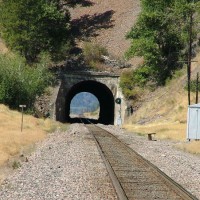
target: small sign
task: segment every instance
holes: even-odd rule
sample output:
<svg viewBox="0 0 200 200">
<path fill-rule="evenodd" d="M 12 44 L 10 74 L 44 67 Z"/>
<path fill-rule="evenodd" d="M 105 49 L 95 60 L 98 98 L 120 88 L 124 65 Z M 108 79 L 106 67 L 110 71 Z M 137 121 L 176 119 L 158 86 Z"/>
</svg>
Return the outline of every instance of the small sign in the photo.
<svg viewBox="0 0 200 200">
<path fill-rule="evenodd" d="M 24 108 L 26 108 L 26 105 L 19 105 L 19 107 Z"/>
</svg>

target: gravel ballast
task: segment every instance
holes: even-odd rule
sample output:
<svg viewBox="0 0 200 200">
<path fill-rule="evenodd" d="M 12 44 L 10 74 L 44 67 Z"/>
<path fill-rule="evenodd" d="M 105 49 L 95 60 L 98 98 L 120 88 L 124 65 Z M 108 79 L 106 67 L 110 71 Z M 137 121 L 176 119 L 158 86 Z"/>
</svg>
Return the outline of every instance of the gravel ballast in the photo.
<svg viewBox="0 0 200 200">
<path fill-rule="evenodd" d="M 111 132 L 115 135 L 122 141 L 129 145 L 130 149 L 131 148 L 148 160 L 169 176 L 171 178 L 181 185 L 199 199 L 200 199 L 200 156 L 190 154 L 179 150 L 173 147 L 180 142 L 177 142 L 169 140 L 163 140 L 149 141 L 146 137 L 131 133 L 128 133 L 118 127 L 114 126 L 110 126 L 98 125 L 101 127 Z"/>
<path fill-rule="evenodd" d="M 62 133 L 56 133 L 52 134 L 44 141 L 38 144 L 35 152 L 28 158 L 28 162 L 24 162 L 20 168 L 18 169 L 5 180 L 0 188 L 0 200 L 69 200 L 73 199 L 83 200 L 85 199 L 90 200 L 103 199 L 108 200 L 117 199 L 116 193 L 111 182 L 105 166 L 99 153 L 93 138 L 86 128 L 81 124 L 72 124 L 69 131 Z M 116 126 L 109 126 L 99 125 L 115 134 L 119 139 L 123 141 L 140 154 L 155 165 L 189 191 L 200 200 L 200 156 L 197 156 L 177 150 L 173 146 L 178 142 L 160 140 L 154 141 L 148 141 L 146 137 L 139 136 L 132 133 L 128 133 Z"/>
<path fill-rule="evenodd" d="M 58 200 L 83 199 L 87 200 L 104 199 L 117 199 L 115 191 L 111 182 L 105 166 L 100 156 L 93 137 L 88 132 L 84 125 L 78 124 L 73 124 L 68 132 L 64 133 L 57 133 L 50 135 L 48 139 L 39 144 L 37 149 L 32 156 L 28 158 L 29 162 L 23 163 L 22 167 L 16 170 L 16 172 L 6 179 L 0 189 L 0 200 Z"/>
</svg>

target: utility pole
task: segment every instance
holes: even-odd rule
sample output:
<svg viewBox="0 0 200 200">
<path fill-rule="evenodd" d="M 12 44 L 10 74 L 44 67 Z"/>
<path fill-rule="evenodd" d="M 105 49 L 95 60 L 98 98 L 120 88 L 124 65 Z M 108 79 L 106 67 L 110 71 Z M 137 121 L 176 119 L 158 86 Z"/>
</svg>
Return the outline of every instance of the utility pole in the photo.
<svg viewBox="0 0 200 200">
<path fill-rule="evenodd" d="M 188 31 L 189 35 L 189 39 L 188 50 L 188 57 L 187 68 L 188 84 L 188 105 L 190 105 L 191 101 L 190 93 L 190 89 L 191 75 L 191 66 L 192 50 L 192 41 L 193 43 L 192 36 L 193 20 L 193 12 L 191 11 L 189 15 L 189 33 Z"/>
<path fill-rule="evenodd" d="M 196 86 L 196 104 L 198 104 L 198 92 L 199 78 L 199 72 L 197 73 Z"/>
</svg>

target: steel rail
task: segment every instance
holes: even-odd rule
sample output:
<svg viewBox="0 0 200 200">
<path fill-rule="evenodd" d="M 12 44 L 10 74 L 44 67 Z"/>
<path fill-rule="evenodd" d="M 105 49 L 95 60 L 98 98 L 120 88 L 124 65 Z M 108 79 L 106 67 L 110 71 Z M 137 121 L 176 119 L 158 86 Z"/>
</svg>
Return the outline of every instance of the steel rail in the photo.
<svg viewBox="0 0 200 200">
<path fill-rule="evenodd" d="M 121 140 L 119 139 L 114 135 L 108 131 L 96 125 L 87 125 L 88 128 L 93 135 L 97 145 L 99 151 L 101 156 L 105 163 L 107 169 L 112 181 L 118 196 L 120 200 L 123 199 L 129 199 L 128 195 L 127 195 L 119 176 L 113 166 L 105 152 L 105 150 L 102 144 L 99 140 L 98 135 L 104 133 L 102 134 L 108 135 L 114 140 L 122 146 L 123 146 L 125 150 L 123 151 L 127 151 L 130 155 L 129 154 L 129 158 L 133 156 L 140 162 L 143 163 L 142 165 L 148 168 L 155 176 L 159 177 L 159 179 L 163 182 L 160 184 L 165 184 L 172 191 L 177 195 L 180 197 L 174 198 L 175 199 L 194 200 L 198 200 L 197 198 L 190 193 L 180 185 L 168 176 L 157 167 L 147 160 L 140 155 Z M 124 170 L 121 171 L 126 172 L 126 170 L 122 171 Z"/>
<path fill-rule="evenodd" d="M 109 161 L 105 156 L 101 147 L 101 146 L 95 136 L 93 134 L 93 137 L 97 145 L 98 150 L 103 161 L 105 165 L 112 182 L 112 183 L 114 187 L 116 192 L 119 199 L 120 200 L 128 200 L 128 197 L 127 197 L 125 192 L 118 179 Z"/>
</svg>

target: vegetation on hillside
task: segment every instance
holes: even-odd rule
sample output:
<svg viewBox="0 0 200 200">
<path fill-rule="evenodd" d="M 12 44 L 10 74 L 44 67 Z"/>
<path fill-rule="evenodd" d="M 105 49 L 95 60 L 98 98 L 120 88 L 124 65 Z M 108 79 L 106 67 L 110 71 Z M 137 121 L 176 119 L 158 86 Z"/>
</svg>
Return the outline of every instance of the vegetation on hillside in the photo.
<svg viewBox="0 0 200 200">
<path fill-rule="evenodd" d="M 42 52 L 48 52 L 53 60 L 63 59 L 66 55 L 69 49 L 70 39 L 70 35 L 69 31 L 70 27 L 69 23 L 70 17 L 69 13 L 66 7 L 62 6 L 60 0 L 27 0 L 20 0 L 16 1 L 8 0 L 2 0 L 0 3 L 0 29 L 1 35 L 10 49 L 13 50 L 18 51 L 22 56 L 26 58 L 27 63 L 38 62 L 39 56 Z"/>
<path fill-rule="evenodd" d="M 95 69 L 97 69 L 100 64 L 102 63 L 102 55 L 106 56 L 107 54 L 108 56 L 108 52 L 106 48 L 96 43 L 86 42 L 85 42 L 83 46 L 83 53 L 84 59 L 87 65 L 92 68 Z"/>
<path fill-rule="evenodd" d="M 0 55 L 1 64 L 0 75 L 0 102 L 8 105 L 13 108 L 17 108 L 19 104 L 26 104 L 31 110 L 36 97 L 37 96 L 41 95 L 44 90 L 52 81 L 52 76 L 48 70 L 48 65 L 56 62 L 65 60 L 74 44 L 74 37 L 73 30 L 71 29 L 69 7 L 74 7 L 78 4 L 82 6 L 89 6 L 93 4 L 84 0 L 77 1 L 43 0 L 27 0 L 29 1 L 21 0 L 17 1 L 7 0 L 2 0 L 0 3 L 0 36 L 3 40 L 13 56 L 8 54 Z M 107 54 L 106 49 L 96 44 L 94 46 L 92 43 L 86 42 L 84 46 L 83 56 L 87 65 L 94 68 L 100 62 L 101 54 Z M 48 58 L 45 61 L 45 66 L 43 63 L 44 54 Z"/>
<path fill-rule="evenodd" d="M 43 93 L 46 87 L 52 84 L 53 78 L 52 74 L 49 72 L 48 67 L 51 61 L 59 61 L 65 59 L 70 49 L 71 39 L 70 26 L 69 22 L 70 20 L 70 16 L 67 5 L 63 5 L 61 1 L 53 0 L 35 0 L 37 1 L 29 0 L 27 1 L 23 0 L 15 1 L 9 0 L 2 0 L 0 3 L 0 35 L 11 52 L 0 56 L 0 103 L 8 105 L 12 108 L 18 108 L 19 104 L 26 104 L 29 110 L 32 110 L 35 99 Z"/>
<path fill-rule="evenodd" d="M 141 0 L 142 10 L 136 23 L 127 35 L 127 39 L 131 39 L 131 46 L 125 55 L 128 57 L 140 56 L 144 58 L 144 63 L 140 67 L 128 74 L 124 74 L 121 83 L 122 88 L 125 92 L 126 96 L 132 97 L 126 94 L 128 89 L 129 93 L 136 86 L 146 86 L 147 84 L 151 86 L 163 85 L 167 79 L 173 75 L 174 71 L 181 67 L 183 63 L 178 61 L 187 60 L 187 51 L 188 47 L 190 20 L 192 15 L 194 19 L 193 24 L 192 39 L 195 40 L 198 32 L 195 19 L 199 17 L 193 15 L 200 9 L 200 1 L 180 0 L 176 1 L 168 0 L 155 0 L 151 1 L 145 0 Z M 127 84 L 128 81 L 132 84 Z"/>
<path fill-rule="evenodd" d="M 36 96 L 41 94 L 45 87 L 51 83 L 50 75 L 46 67 L 40 63 L 43 54 L 48 54 L 51 60 L 61 60 L 68 55 L 73 34 L 71 33 L 69 7 L 74 7 L 78 4 L 85 6 L 92 5 L 84 0 L 75 1 L 45 0 L 29 1 L 21 0 L 15 2 L 10 0 L 2 0 L 0 3 L 0 33 L 6 43 L 11 50 L 19 52 L 26 61 L 26 65 L 18 56 L 14 65 L 14 59 L 7 58 L 7 62 L 1 70 L 2 75 L 6 69 L 15 68 L 16 70 L 21 69 L 21 62 L 27 74 L 36 74 L 40 72 L 43 76 L 44 82 L 39 84 L 37 81 L 29 81 L 29 86 L 36 89 L 28 90 L 30 94 L 24 93 L 27 98 L 19 96 L 19 91 L 27 91 L 27 85 L 22 80 L 19 84 L 14 81 L 10 81 L 6 82 L 4 79 L 0 82 L 1 86 L 0 91 L 0 102 L 5 103 L 13 107 L 17 107 L 19 103 L 26 101 L 31 107 Z M 182 66 L 181 60 L 186 60 L 188 39 L 188 28 L 190 24 L 190 16 L 193 15 L 196 20 L 197 16 L 195 13 L 199 10 L 199 1 L 183 0 L 171 1 L 173 0 L 154 0 L 150 2 L 147 0 L 141 0 L 142 9 L 137 22 L 127 35 L 127 39 L 131 39 L 131 46 L 126 55 L 128 57 L 140 56 L 144 58 L 144 63 L 140 67 L 133 71 L 122 74 L 120 85 L 127 99 L 137 99 L 142 93 L 141 87 L 155 88 L 155 86 L 165 84 L 166 80 L 173 75 L 174 71 Z M 96 66 L 101 64 L 101 55 L 109 53 L 101 45 L 85 42 L 83 46 L 83 55 L 86 65 L 96 68 Z M 195 39 L 198 32 L 195 25 L 195 19 L 193 22 L 193 33 L 192 38 Z M 20 74 L 18 78 L 14 77 L 17 80 L 24 79 L 22 73 L 15 72 Z M 12 86 L 9 82 L 13 82 L 13 84 L 20 85 L 20 89 Z M 12 73 L 7 73 L 8 80 L 12 80 Z M 27 65 L 32 65 L 32 70 L 30 73 Z M 36 67 L 34 63 L 38 63 Z"/>
<path fill-rule="evenodd" d="M 0 55 L 0 103 L 8 105 L 12 108 L 17 108 L 21 104 L 25 104 L 29 110 L 33 108 L 34 102 L 37 96 L 41 95 L 46 87 L 51 84 L 53 80 L 53 76 L 51 74 L 48 70 L 46 64 L 41 63 L 34 66 L 34 69 L 27 66 L 25 61 L 20 56 L 8 55 Z"/>
</svg>

